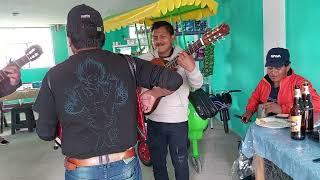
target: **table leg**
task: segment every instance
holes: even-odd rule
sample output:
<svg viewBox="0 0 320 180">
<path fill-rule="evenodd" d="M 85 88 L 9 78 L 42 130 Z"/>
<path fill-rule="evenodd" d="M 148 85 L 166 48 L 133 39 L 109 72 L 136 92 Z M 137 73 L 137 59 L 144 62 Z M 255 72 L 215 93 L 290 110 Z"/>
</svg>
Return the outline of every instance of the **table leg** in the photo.
<svg viewBox="0 0 320 180">
<path fill-rule="evenodd" d="M 261 157 L 257 155 L 254 156 L 255 166 L 255 179 L 258 180 L 265 180 L 265 172 L 264 159 Z"/>
</svg>

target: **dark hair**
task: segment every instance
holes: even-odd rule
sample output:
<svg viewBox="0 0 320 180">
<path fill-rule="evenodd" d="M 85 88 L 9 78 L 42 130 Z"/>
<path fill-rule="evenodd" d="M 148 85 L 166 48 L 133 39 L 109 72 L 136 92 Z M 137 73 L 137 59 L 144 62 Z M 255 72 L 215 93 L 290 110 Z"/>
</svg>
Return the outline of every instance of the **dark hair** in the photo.
<svg viewBox="0 0 320 180">
<path fill-rule="evenodd" d="M 67 35 L 70 39 L 72 43 L 76 49 L 88 48 L 93 47 L 97 47 L 102 48 L 105 42 L 105 36 L 103 32 L 92 31 L 86 30 L 81 30 L 81 31 L 77 33 L 73 32 L 68 32 Z"/>
<path fill-rule="evenodd" d="M 158 22 L 154 22 L 152 25 L 151 29 L 152 33 L 155 29 L 157 29 L 161 27 L 165 27 L 170 34 L 173 35 L 174 35 L 174 29 L 173 27 L 169 22 L 165 21 L 156 21 Z"/>
</svg>

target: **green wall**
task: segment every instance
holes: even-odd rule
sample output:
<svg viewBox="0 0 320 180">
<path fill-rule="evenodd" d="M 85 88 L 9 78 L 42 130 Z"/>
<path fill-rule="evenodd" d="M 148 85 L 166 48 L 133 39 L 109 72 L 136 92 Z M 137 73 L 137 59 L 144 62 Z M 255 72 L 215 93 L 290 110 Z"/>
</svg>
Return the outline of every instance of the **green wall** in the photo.
<svg viewBox="0 0 320 180">
<path fill-rule="evenodd" d="M 43 81 L 42 80 L 48 70 L 48 68 L 38 68 L 36 69 L 23 69 L 21 72 L 21 78 L 23 83 L 30 83 L 39 81 Z"/>
<path fill-rule="evenodd" d="M 215 61 L 214 74 L 211 79 L 211 83 L 213 90 L 228 89 L 242 89 L 243 93 L 235 93 L 233 96 L 233 102 L 231 110 L 231 120 L 229 124 L 233 131 L 243 137 L 249 125 L 244 125 L 237 119 L 233 118 L 233 114 L 243 114 L 247 101 L 258 82 L 262 78 L 264 70 L 263 65 L 263 6 L 262 1 L 252 1 L 246 0 L 242 1 L 232 0 L 217 0 L 219 3 L 219 10 L 217 15 L 209 18 L 209 23 L 211 27 L 222 22 L 226 22 L 230 25 L 231 33 L 225 40 L 215 46 Z M 320 20 L 319 8 L 320 10 L 320 2 L 316 0 L 310 0 L 308 1 L 286 1 L 286 44 L 289 49 L 291 54 L 292 66 L 297 73 L 310 80 L 317 91 L 320 92 L 320 84 L 318 80 L 320 76 L 319 70 L 320 60 L 320 55 L 319 51 L 320 43 L 320 23 L 316 23 Z"/>
<path fill-rule="evenodd" d="M 68 48 L 66 32 L 65 26 L 61 26 L 61 28 L 57 29 L 53 26 L 52 28 L 51 26 L 51 32 L 52 36 L 54 55 L 56 65 L 57 64 L 63 62 L 64 60 L 68 58 Z"/>
<path fill-rule="evenodd" d="M 317 91 L 320 92 L 320 84 L 319 82 L 320 74 L 319 70 L 320 66 L 320 52 L 319 54 L 320 46 L 320 12 L 319 14 L 320 7 L 320 3 L 318 0 L 298 1 L 291 1 L 287 0 L 286 5 L 286 30 L 287 46 L 290 51 L 292 63 L 292 66 L 296 72 L 303 76 L 312 82 Z"/>
<path fill-rule="evenodd" d="M 249 125 L 242 124 L 240 120 L 233 117 L 235 113 L 241 115 L 244 113 L 246 104 L 248 99 L 258 83 L 263 76 L 264 69 L 263 62 L 263 6 L 262 1 L 242 0 L 243 1 L 233 0 L 217 0 L 219 7 L 217 15 L 209 18 L 209 26 L 214 27 L 225 21 L 230 27 L 230 34 L 223 40 L 215 45 L 215 58 L 214 73 L 210 80 L 213 91 L 220 90 L 242 89 L 241 93 L 232 93 L 233 103 L 230 112 L 230 117 L 229 126 L 234 132 L 243 137 Z"/>
<path fill-rule="evenodd" d="M 122 44 L 126 44 L 126 40 L 125 42 L 124 38 L 128 38 L 129 36 L 129 28 L 127 27 L 125 28 L 123 28 L 119 30 L 108 32 L 110 33 L 106 33 L 106 41 L 104 47 L 103 45 L 103 49 L 110 50 L 108 51 L 113 51 L 112 47 L 112 43 L 115 42 L 120 42 Z"/>
</svg>

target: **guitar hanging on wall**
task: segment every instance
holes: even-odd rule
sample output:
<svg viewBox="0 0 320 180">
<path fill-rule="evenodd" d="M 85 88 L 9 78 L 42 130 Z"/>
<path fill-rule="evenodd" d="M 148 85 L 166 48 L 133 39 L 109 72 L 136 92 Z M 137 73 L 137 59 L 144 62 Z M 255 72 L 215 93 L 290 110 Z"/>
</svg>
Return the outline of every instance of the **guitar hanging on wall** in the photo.
<svg viewBox="0 0 320 180">
<path fill-rule="evenodd" d="M 199 49 L 203 47 L 211 44 L 224 37 L 229 34 L 230 29 L 228 24 L 223 23 L 217 27 L 207 32 L 199 39 L 188 47 L 185 51 L 187 54 L 191 55 Z M 156 58 L 152 60 L 151 59 L 151 63 L 162 66 L 174 70 L 174 68 L 178 65 L 177 60 L 178 60 L 178 56 L 176 56 L 173 60 L 169 61 L 165 60 L 162 58 Z M 159 97 L 155 102 L 150 112 L 146 113 L 147 115 L 152 113 L 155 110 L 159 103 L 161 99 L 161 97 Z"/>
<path fill-rule="evenodd" d="M 7 66 L 9 65 L 13 65 L 18 67 L 19 69 L 26 64 L 30 62 L 35 60 L 41 56 L 43 52 L 41 47 L 38 45 L 33 45 L 26 49 L 25 55 L 14 61 L 10 62 Z M 0 82 L 7 78 L 7 73 L 2 70 L 0 70 Z"/>
</svg>

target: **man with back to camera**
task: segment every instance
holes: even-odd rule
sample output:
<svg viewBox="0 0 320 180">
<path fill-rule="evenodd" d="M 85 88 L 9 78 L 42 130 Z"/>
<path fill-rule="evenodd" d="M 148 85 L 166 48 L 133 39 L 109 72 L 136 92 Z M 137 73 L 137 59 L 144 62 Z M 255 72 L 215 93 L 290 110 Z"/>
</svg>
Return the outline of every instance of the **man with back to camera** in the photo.
<svg viewBox="0 0 320 180">
<path fill-rule="evenodd" d="M 3 97 L 12 93 L 20 86 L 21 86 L 20 72 L 18 67 L 14 65 L 8 65 L 2 70 L 6 75 L 7 76 L 2 78 L 4 79 L 0 81 L 0 97 Z M 10 142 L 0 136 L 0 145 L 8 145 L 9 143 Z"/>
<path fill-rule="evenodd" d="M 42 86 L 33 109 L 40 114 L 37 124 L 37 133 L 40 138 L 47 141 L 52 141 L 56 136 L 56 129 L 58 122 L 62 128 L 62 152 L 65 156 L 65 180 L 88 179 L 142 179 L 140 165 L 134 151 L 134 147 L 137 141 L 136 96 L 136 87 L 139 86 L 151 89 L 154 85 L 163 88 L 146 91 L 141 96 L 143 109 L 147 113 L 157 97 L 168 95 L 180 87 L 182 80 L 180 75 L 135 57 L 136 74 L 132 74 L 128 60 L 124 56 L 107 51 L 101 49 L 105 40 L 103 21 L 99 12 L 85 4 L 76 6 L 69 11 L 67 19 L 67 34 L 73 55 L 63 62 L 50 69 L 43 80 Z"/>
</svg>

